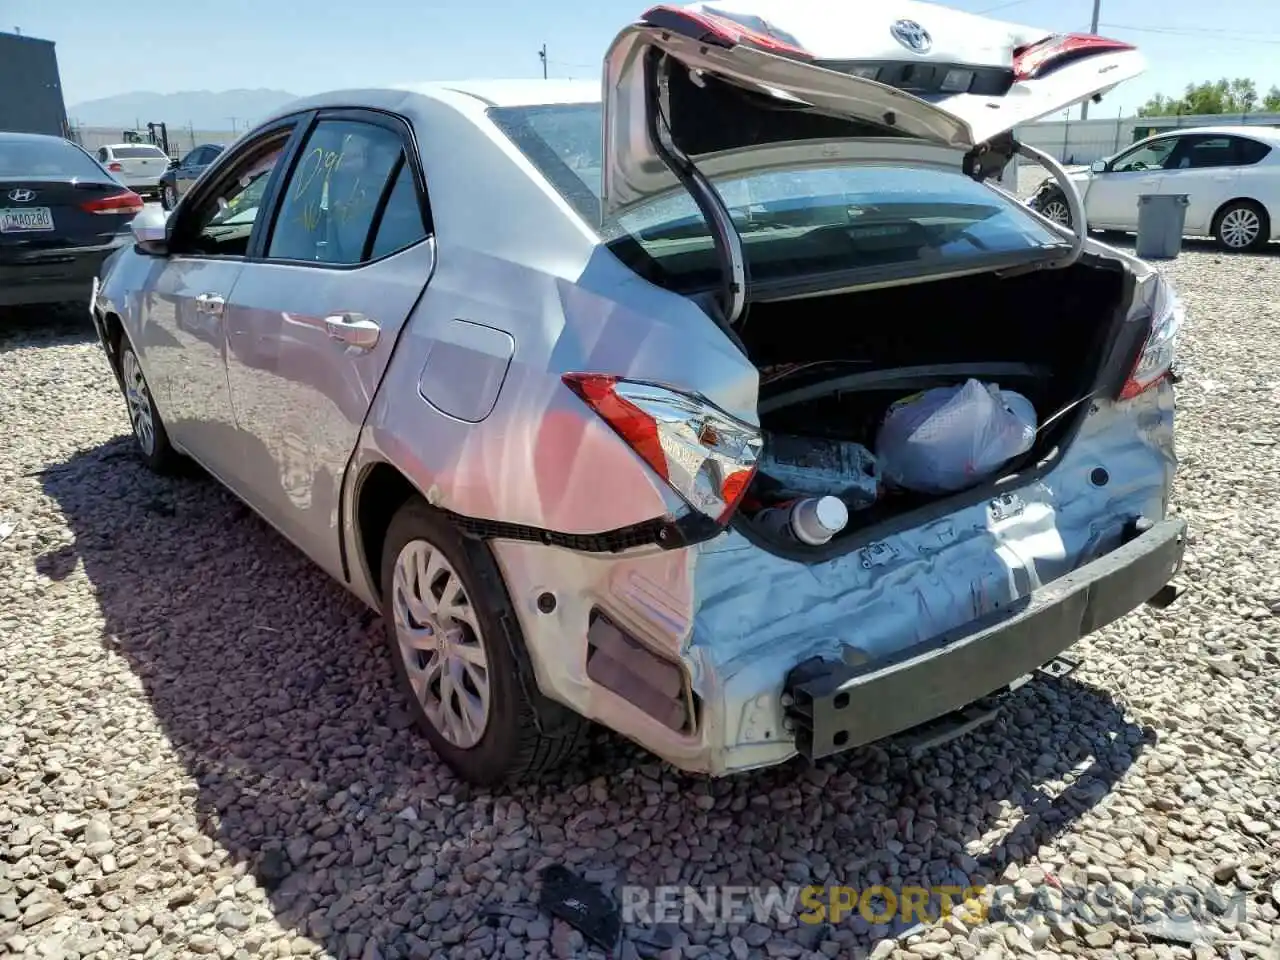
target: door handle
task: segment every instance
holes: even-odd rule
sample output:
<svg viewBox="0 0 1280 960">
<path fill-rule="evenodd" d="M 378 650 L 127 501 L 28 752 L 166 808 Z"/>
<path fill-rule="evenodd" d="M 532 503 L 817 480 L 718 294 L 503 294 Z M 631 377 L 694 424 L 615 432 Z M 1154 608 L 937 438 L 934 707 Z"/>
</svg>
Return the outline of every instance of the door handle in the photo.
<svg viewBox="0 0 1280 960">
<path fill-rule="evenodd" d="M 201 312 L 205 312 L 215 317 L 221 317 L 225 307 L 225 299 L 217 294 L 207 293 L 196 296 L 195 300 L 198 308 Z"/>
<path fill-rule="evenodd" d="M 326 317 L 324 322 L 326 331 L 331 339 L 361 350 L 371 350 L 378 342 L 380 335 L 380 324 L 358 313 L 347 312 Z"/>
</svg>

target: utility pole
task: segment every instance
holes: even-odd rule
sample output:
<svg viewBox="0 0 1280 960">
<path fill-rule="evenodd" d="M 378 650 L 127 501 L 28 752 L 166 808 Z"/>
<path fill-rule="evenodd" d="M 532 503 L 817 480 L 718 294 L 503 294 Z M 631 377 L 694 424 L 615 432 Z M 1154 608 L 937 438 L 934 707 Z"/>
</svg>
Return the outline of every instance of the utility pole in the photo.
<svg viewBox="0 0 1280 960">
<path fill-rule="evenodd" d="M 539 51 L 539 55 L 542 64 L 543 78 L 544 80 L 548 78 L 548 71 L 547 48 L 545 42 Z"/>
<path fill-rule="evenodd" d="M 237 122 L 238 118 L 234 116 L 227 117 L 231 122 L 232 133 L 235 133 L 237 129 Z"/>
<path fill-rule="evenodd" d="M 1090 33 L 1096 35 L 1099 28 L 1099 21 L 1101 0 L 1093 0 L 1093 7 Z M 1081 120 L 1088 120 L 1089 101 L 1087 100 L 1081 105 Z"/>
</svg>

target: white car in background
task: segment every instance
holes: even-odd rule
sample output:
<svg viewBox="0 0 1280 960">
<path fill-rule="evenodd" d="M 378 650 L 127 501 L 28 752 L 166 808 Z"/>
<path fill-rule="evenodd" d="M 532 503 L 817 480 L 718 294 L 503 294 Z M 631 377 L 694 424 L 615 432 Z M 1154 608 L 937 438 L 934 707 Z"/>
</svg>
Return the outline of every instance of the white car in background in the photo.
<svg viewBox="0 0 1280 960">
<path fill-rule="evenodd" d="M 161 177 L 165 174 L 172 164 L 171 158 L 159 147 L 152 144 L 134 143 L 101 146 L 97 152 L 98 161 L 121 182 L 137 193 L 157 195 L 159 191 Z"/>
<path fill-rule="evenodd" d="M 1184 233 L 1188 236 L 1213 236 L 1223 248 L 1234 251 L 1262 249 L 1270 240 L 1280 240 L 1280 128 L 1255 126 L 1219 126 L 1178 129 L 1147 138 L 1110 157 L 1068 172 L 1079 193 L 1090 228 L 1129 231 L 1137 230 L 1138 198 L 1144 194 L 1186 194 L 1189 198 Z M 1030 204 L 1049 219 L 1070 227 L 1069 207 L 1059 185 L 1051 177 L 1039 186 Z"/>
</svg>

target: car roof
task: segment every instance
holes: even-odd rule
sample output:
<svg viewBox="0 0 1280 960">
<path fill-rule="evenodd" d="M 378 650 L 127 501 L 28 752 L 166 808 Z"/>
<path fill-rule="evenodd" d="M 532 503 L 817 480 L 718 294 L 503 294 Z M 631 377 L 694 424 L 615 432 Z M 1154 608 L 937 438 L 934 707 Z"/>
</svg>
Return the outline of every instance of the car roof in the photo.
<svg viewBox="0 0 1280 960">
<path fill-rule="evenodd" d="M 53 135 L 20 132 L 0 131 L 0 140 L 19 142 L 50 142 L 69 143 L 71 142 L 64 137 Z"/>
<path fill-rule="evenodd" d="M 149 142 L 133 143 L 125 143 L 120 143 L 108 144 L 102 145 L 107 149 L 142 147 L 151 147 L 160 150 L 161 148 L 157 145 Z"/>
<path fill-rule="evenodd" d="M 1238 125 L 1218 125 L 1194 127 L 1178 127 L 1159 131 L 1151 136 L 1182 135 L 1188 134 L 1201 135 L 1220 135 L 1243 136 L 1274 143 L 1280 143 L 1280 127 L 1257 125 L 1236 124 Z"/>
<path fill-rule="evenodd" d="M 259 124 L 306 110 L 342 107 L 360 107 L 396 111 L 404 106 L 407 94 L 444 102 L 459 109 L 495 107 L 532 106 L 577 103 L 598 103 L 602 100 L 600 82 L 583 80 L 484 79 L 457 81 L 408 82 L 388 87 L 334 90 L 304 97 L 285 104 L 260 119 Z"/>
</svg>

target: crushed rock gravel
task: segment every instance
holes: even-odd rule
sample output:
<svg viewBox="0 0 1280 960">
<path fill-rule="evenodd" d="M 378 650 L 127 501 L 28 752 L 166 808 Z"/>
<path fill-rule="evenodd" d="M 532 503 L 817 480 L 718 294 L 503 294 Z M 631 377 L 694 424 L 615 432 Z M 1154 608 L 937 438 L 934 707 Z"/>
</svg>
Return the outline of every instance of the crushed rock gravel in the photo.
<svg viewBox="0 0 1280 960">
<path fill-rule="evenodd" d="M 578 932 L 533 910 L 539 868 L 560 861 L 613 891 L 620 884 L 997 884 L 1024 903 L 1046 884 L 1109 884 L 1122 906 L 1103 921 L 1017 919 L 967 927 L 954 919 L 914 933 L 853 918 L 835 926 L 691 923 L 632 933 L 623 956 L 700 957 L 988 957 L 1054 954 L 1164 958 L 1280 957 L 1280 256 L 1228 256 L 1191 241 L 1164 267 L 1187 301 L 1177 432 L 1181 463 L 1174 506 L 1193 526 L 1180 597 L 1170 609 L 1138 611 L 1080 645 L 1084 666 L 1069 678 L 1028 683 L 993 725 L 914 760 L 898 747 L 872 748 L 808 769 L 798 764 L 715 782 L 683 776 L 606 733 L 576 765 L 549 781 L 497 794 L 467 789 L 436 762 L 399 707 L 376 619 L 210 479 L 153 477 L 132 457 L 124 410 L 83 312 L 46 311 L 0 320 L 0 954 L 40 958 L 287 957 L 378 958 L 593 956 Z M 1204 902 L 1243 895 L 1245 912 L 1207 910 L 1199 927 L 1145 926 L 1125 909 L 1124 891 L 1175 883 Z"/>
</svg>

